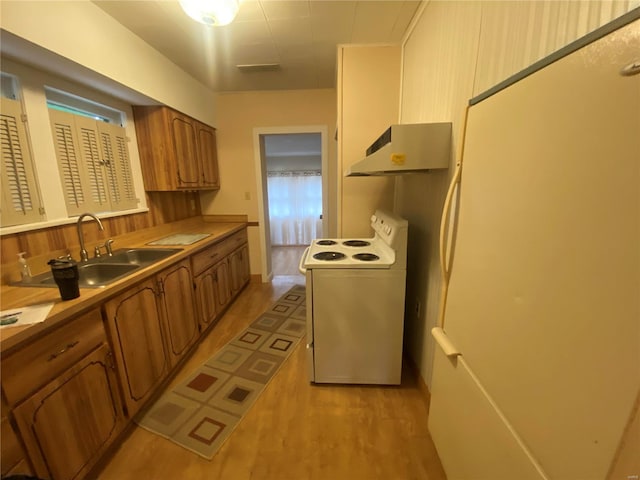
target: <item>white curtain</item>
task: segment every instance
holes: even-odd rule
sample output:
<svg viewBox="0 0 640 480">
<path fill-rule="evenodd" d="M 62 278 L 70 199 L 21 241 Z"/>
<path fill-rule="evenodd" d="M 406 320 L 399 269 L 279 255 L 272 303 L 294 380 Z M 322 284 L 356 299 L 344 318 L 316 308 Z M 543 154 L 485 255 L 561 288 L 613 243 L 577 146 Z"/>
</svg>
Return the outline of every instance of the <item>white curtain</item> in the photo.
<svg viewBox="0 0 640 480">
<path fill-rule="evenodd" d="M 267 179 L 268 199 L 271 236 L 271 244 L 275 246 L 290 245 L 308 245 L 314 239 L 322 235 L 322 222 L 320 218 L 322 211 L 322 178 L 320 172 L 269 172 Z"/>
</svg>

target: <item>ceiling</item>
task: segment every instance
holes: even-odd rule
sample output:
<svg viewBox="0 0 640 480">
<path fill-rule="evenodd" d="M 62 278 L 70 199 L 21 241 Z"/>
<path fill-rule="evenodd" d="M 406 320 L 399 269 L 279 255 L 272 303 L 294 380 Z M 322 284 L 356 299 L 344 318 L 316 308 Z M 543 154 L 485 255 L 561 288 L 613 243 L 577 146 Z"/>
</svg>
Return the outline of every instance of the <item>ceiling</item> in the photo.
<svg viewBox="0 0 640 480">
<path fill-rule="evenodd" d="M 192 76 L 216 92 L 235 91 L 335 88 L 336 79 L 336 46 L 340 44 L 399 44 L 421 2 L 404 0 L 333 1 L 329 0 L 241 0 L 240 11 L 232 24 L 220 27 L 209 27 L 194 21 L 185 15 L 177 1 L 162 0 L 130 1 L 92 0 L 96 5 Z M 278 68 L 265 70 L 257 65 L 278 64 Z M 238 69 L 238 65 L 252 66 Z"/>
</svg>

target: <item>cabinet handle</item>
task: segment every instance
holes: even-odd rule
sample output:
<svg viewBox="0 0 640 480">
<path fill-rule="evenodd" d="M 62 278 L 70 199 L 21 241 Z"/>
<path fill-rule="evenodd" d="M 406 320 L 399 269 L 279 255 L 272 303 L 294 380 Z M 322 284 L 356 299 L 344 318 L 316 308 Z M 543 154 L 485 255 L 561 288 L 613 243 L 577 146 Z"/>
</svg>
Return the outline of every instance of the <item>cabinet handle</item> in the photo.
<svg viewBox="0 0 640 480">
<path fill-rule="evenodd" d="M 59 351 L 50 355 L 47 361 L 51 361 L 68 351 L 70 349 L 76 346 L 79 342 L 80 341 L 75 341 L 75 342 L 68 344 L 63 348 Z"/>
<path fill-rule="evenodd" d="M 107 366 L 113 370 L 115 371 L 115 364 L 112 351 L 108 351 L 107 355 L 106 356 Z"/>
<path fill-rule="evenodd" d="M 219 252 L 217 252 L 215 253 L 211 255 L 210 254 L 210 259 L 213 259 L 219 255 Z"/>
</svg>

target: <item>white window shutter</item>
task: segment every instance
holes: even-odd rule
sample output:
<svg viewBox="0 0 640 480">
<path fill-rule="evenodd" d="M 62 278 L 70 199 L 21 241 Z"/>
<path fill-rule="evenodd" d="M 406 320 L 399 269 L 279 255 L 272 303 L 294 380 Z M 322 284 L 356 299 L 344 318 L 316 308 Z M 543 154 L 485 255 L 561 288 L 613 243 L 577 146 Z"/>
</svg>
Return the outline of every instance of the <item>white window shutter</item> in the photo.
<svg viewBox="0 0 640 480">
<path fill-rule="evenodd" d="M 1 225 L 5 227 L 15 225 L 38 222 L 44 219 L 41 213 L 41 204 L 25 127 L 22 121 L 22 107 L 19 101 L 1 97 L 0 135 L 2 158 L 1 170 L 2 180 L 2 218 Z"/>
<path fill-rule="evenodd" d="M 80 148 L 89 183 L 89 189 L 93 203 L 97 206 L 99 211 L 111 210 L 110 193 L 108 189 L 108 185 L 105 167 L 108 161 L 103 154 L 100 143 L 100 139 L 96 121 L 86 117 L 74 115 L 75 119 L 76 130 L 80 141 Z"/>
<path fill-rule="evenodd" d="M 102 122 L 97 122 L 100 136 L 103 156 L 105 163 L 106 173 L 112 205 L 112 209 L 117 210 L 127 209 L 136 207 L 137 203 L 127 144 L 126 133 L 125 129 L 119 126 Z"/>
</svg>

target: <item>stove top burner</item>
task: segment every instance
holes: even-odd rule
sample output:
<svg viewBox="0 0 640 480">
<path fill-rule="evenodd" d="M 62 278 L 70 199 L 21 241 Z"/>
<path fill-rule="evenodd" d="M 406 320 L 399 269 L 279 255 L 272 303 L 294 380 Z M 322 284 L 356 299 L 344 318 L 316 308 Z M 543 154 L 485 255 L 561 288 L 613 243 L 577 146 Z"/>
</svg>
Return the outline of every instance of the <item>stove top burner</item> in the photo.
<svg viewBox="0 0 640 480">
<path fill-rule="evenodd" d="M 370 242 L 363 240 L 347 240 L 341 243 L 346 246 L 353 247 L 362 247 L 369 246 Z"/>
<path fill-rule="evenodd" d="M 325 251 L 327 252 L 320 252 L 313 255 L 313 258 L 317 260 L 333 261 L 342 259 L 346 257 L 347 256 L 339 252 Z"/>
<path fill-rule="evenodd" d="M 381 258 L 374 254 L 370 253 L 360 253 L 353 255 L 353 258 L 358 260 L 365 261 L 374 261 L 379 260 L 379 258 Z"/>
<path fill-rule="evenodd" d="M 333 240 L 325 239 L 327 240 L 319 240 L 315 243 L 317 243 L 317 245 L 326 246 L 333 245 L 337 244 L 337 242 Z"/>
</svg>

